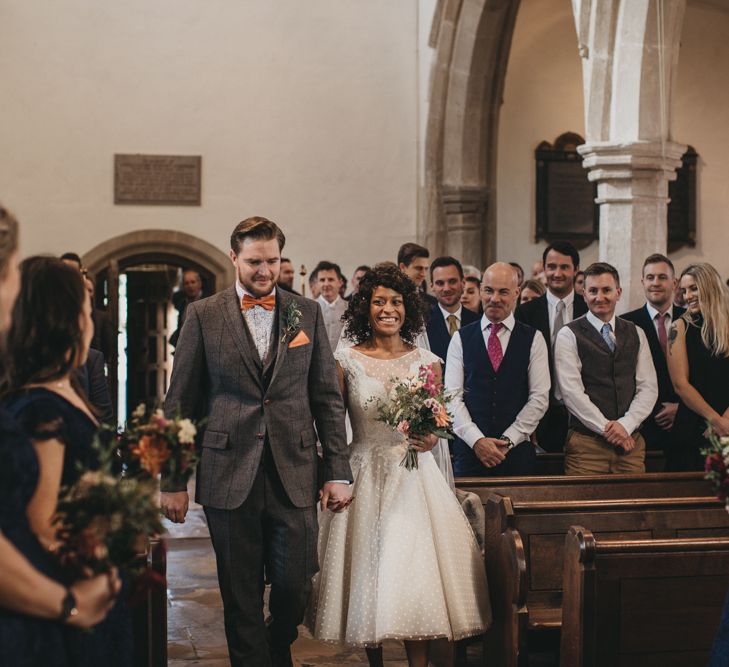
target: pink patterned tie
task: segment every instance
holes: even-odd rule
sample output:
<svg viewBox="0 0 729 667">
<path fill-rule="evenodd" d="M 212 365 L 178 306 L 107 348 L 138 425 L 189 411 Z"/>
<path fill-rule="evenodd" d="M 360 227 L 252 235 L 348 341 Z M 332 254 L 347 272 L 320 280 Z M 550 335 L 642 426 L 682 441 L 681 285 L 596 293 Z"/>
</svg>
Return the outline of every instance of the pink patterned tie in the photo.
<svg viewBox="0 0 729 667">
<path fill-rule="evenodd" d="M 670 317 L 670 314 L 667 312 L 663 314 L 656 314 L 655 317 L 657 332 L 660 346 L 663 352 L 664 356 L 666 356 L 667 348 L 667 335 L 665 323 L 666 319 Z"/>
<path fill-rule="evenodd" d="M 498 333 L 504 325 L 500 323 L 490 323 L 490 335 L 488 339 L 487 350 L 491 363 L 495 371 L 498 372 L 499 367 L 503 359 L 503 352 L 501 343 L 498 337 Z"/>
</svg>

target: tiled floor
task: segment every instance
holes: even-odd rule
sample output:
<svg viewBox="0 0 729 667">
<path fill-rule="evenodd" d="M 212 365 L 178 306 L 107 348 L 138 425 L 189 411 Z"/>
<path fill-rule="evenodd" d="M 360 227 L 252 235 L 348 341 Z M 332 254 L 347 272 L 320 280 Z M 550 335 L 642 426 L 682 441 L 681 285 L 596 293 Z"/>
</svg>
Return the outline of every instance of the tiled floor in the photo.
<svg viewBox="0 0 729 667">
<path fill-rule="evenodd" d="M 201 507 L 193 506 L 184 525 L 167 524 L 170 534 L 168 554 L 168 666 L 173 667 L 191 667 L 198 664 L 207 667 L 229 666 L 223 623 L 222 601 L 219 593 L 214 556 Z M 364 650 L 329 645 L 316 641 L 302 626 L 299 638 L 293 647 L 294 664 L 300 667 L 332 667 L 344 665 L 352 667 L 367 667 Z M 403 646 L 397 642 L 388 642 L 384 648 L 387 667 L 406 667 L 407 663 Z M 469 662 L 475 666 L 482 663 L 475 654 Z"/>
</svg>

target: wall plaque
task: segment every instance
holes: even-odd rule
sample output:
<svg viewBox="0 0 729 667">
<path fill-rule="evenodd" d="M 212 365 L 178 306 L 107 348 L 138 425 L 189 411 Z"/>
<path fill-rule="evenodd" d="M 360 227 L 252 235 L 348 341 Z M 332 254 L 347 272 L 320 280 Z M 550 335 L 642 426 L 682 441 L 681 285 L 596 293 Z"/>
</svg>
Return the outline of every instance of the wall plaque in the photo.
<svg viewBox="0 0 729 667">
<path fill-rule="evenodd" d="M 201 202 L 201 156 L 126 154 L 114 154 L 114 204 L 157 205 L 182 205 L 199 206 Z"/>
<path fill-rule="evenodd" d="M 580 135 L 568 132 L 558 136 L 553 145 L 546 141 L 541 142 L 535 151 L 536 165 L 536 241 L 543 239 L 550 242 L 558 240 L 570 241 L 578 248 L 583 248 L 598 237 L 598 227 L 599 215 L 595 199 L 597 195 L 597 184 L 589 181 L 587 172 L 582 165 L 582 158 L 575 148 L 585 142 Z"/>
</svg>

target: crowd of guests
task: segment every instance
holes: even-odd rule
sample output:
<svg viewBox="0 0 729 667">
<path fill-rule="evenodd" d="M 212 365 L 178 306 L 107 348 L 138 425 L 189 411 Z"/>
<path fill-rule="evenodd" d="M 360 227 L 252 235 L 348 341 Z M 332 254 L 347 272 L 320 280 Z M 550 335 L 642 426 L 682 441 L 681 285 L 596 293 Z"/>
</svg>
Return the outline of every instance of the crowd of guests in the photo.
<svg viewBox="0 0 729 667">
<path fill-rule="evenodd" d="M 647 302 L 635 310 L 616 316 L 622 293 L 618 271 L 606 262 L 596 262 L 581 271 L 579 252 L 569 242 L 555 242 L 547 247 L 528 279 L 518 262 L 496 263 L 481 273 L 476 267 L 464 266 L 454 257 L 432 257 L 425 247 L 410 242 L 401 247 L 395 264 L 418 288 L 426 312 L 426 324 L 416 341 L 443 359 L 446 385 L 455 395 L 453 405 L 456 439 L 451 448 L 455 476 L 532 474 L 536 467 L 536 451 L 565 452 L 565 474 L 635 473 L 645 471 L 646 449 L 663 451 L 668 471 L 703 470 L 702 450 L 710 429 L 720 436 L 729 433 L 729 291 L 716 270 L 707 263 L 692 264 L 678 276 L 670 259 L 658 253 L 645 258 L 641 279 Z M 368 266 L 358 266 L 351 279 L 352 291 L 345 296 L 346 280 L 337 264 L 324 260 L 309 274 L 310 295 L 320 303 L 332 350 L 348 344 L 342 333 L 342 316 Z M 280 286 L 293 291 L 294 272 L 290 260 L 282 261 L 292 268 Z"/>
</svg>

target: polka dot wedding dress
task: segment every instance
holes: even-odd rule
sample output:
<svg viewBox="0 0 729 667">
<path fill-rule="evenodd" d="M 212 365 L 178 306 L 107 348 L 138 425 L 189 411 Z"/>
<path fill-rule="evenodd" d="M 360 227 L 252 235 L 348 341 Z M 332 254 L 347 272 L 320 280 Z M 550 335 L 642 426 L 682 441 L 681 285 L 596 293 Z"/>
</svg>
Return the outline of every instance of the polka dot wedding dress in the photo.
<svg viewBox="0 0 729 667">
<path fill-rule="evenodd" d="M 419 454 L 419 469 L 410 471 L 400 465 L 406 450 L 405 439 L 377 419 L 376 399 L 386 400 L 394 378 L 417 375 L 420 366 L 438 360 L 431 352 L 417 348 L 395 360 L 376 360 L 350 348 L 343 348 L 335 355 L 345 374 L 353 436 L 349 455 L 354 478 L 353 493 L 355 499 L 347 511 L 337 514 L 326 512 L 321 516 L 319 543 L 320 573 L 315 577 L 309 623 L 317 639 L 359 646 L 374 646 L 384 639 L 458 639 L 482 633 L 491 623 L 491 613 L 483 561 L 466 517 L 430 453 Z"/>
</svg>

